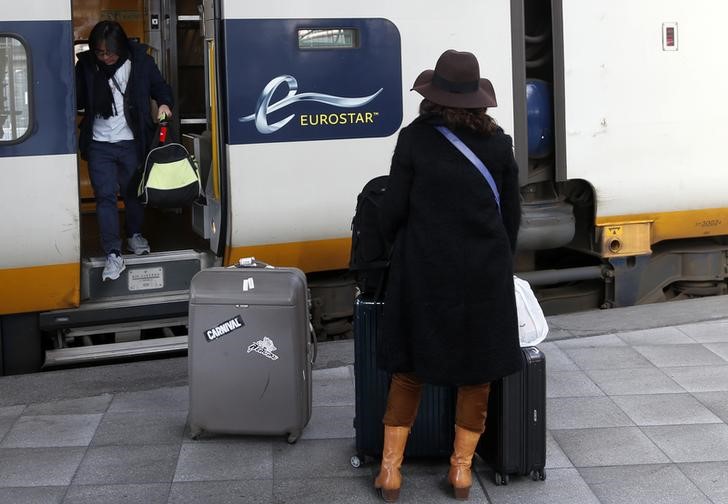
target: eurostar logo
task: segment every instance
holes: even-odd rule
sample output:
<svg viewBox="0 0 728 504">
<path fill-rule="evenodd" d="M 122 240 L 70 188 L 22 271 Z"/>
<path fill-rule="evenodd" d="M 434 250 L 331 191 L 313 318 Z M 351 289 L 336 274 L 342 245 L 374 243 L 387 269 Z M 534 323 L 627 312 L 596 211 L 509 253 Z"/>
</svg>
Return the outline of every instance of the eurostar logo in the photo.
<svg viewBox="0 0 728 504">
<path fill-rule="evenodd" d="M 281 75 L 271 80 L 264 88 L 257 102 L 254 114 L 239 118 L 239 122 L 249 122 L 254 121 L 257 131 L 263 134 L 269 134 L 274 133 L 290 122 L 296 115 L 292 114 L 281 120 L 272 124 L 268 124 L 268 114 L 299 102 L 304 102 L 308 101 L 322 103 L 341 108 L 354 108 L 361 107 L 371 102 L 382 92 L 383 88 L 368 96 L 360 97 L 343 97 L 311 92 L 298 94 L 298 82 L 292 75 Z M 372 122 L 373 113 L 367 111 L 368 115 L 360 114 L 333 114 L 336 118 L 337 124 L 353 124 L 360 122 Z M 288 86 L 288 92 L 286 97 L 272 104 L 270 103 L 273 95 L 280 86 L 285 84 Z M 364 118 L 360 121 L 358 115 Z M 327 120 L 326 124 L 330 124 Z"/>
</svg>

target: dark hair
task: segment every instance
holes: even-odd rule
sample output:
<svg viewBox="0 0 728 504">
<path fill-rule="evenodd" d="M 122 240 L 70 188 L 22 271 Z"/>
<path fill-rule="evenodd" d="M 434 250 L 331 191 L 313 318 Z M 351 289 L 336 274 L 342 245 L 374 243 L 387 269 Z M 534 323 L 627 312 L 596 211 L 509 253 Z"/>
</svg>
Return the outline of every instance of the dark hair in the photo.
<svg viewBox="0 0 728 504">
<path fill-rule="evenodd" d="M 420 115 L 432 115 L 441 117 L 447 126 L 452 129 L 463 128 L 467 128 L 487 136 L 493 134 L 497 128 L 497 124 L 494 119 L 487 114 L 487 108 L 471 108 L 473 109 L 448 107 L 436 104 L 428 99 L 424 99 L 420 105 Z"/>
<path fill-rule="evenodd" d="M 128 38 L 122 27 L 118 22 L 112 21 L 101 21 L 94 26 L 89 36 L 89 46 L 92 51 L 98 49 L 102 42 L 106 44 L 106 51 L 119 55 L 121 57 L 126 57 L 128 52 Z"/>
</svg>

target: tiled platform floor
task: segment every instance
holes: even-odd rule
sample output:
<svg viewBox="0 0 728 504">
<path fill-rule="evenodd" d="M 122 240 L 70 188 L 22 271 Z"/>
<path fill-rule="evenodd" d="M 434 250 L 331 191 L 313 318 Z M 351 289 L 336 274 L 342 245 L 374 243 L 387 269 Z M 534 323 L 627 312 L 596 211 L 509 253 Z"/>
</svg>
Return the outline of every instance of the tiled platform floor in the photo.
<svg viewBox="0 0 728 504">
<path fill-rule="evenodd" d="M 323 361 L 337 365 L 314 371 L 313 416 L 300 441 L 291 446 L 282 438 L 252 437 L 209 437 L 193 442 L 186 433 L 189 388 L 179 380 L 186 358 L 104 366 L 92 371 L 106 377 L 95 383 L 78 381 L 84 370 L 58 371 L 31 376 L 0 378 L 0 504 L 231 503 L 350 503 L 379 502 L 371 488 L 376 463 L 355 469 L 348 462 L 354 452 L 354 385 L 351 342 L 337 342 L 322 350 Z M 489 468 L 480 462 L 470 502 L 512 503 L 605 504 L 728 504 L 728 318 L 648 329 L 601 331 L 600 335 L 549 340 L 540 346 L 547 356 L 547 481 L 513 478 L 508 486 L 494 486 Z M 448 461 L 405 461 L 405 480 L 400 503 L 453 503 L 444 481 Z M 113 374 L 131 374 L 130 367 L 167 366 L 171 380 L 155 367 L 154 382 L 134 387 L 113 386 Z M 649 319 L 650 306 L 629 312 Z M 584 324 L 593 335 L 596 326 Z"/>
</svg>

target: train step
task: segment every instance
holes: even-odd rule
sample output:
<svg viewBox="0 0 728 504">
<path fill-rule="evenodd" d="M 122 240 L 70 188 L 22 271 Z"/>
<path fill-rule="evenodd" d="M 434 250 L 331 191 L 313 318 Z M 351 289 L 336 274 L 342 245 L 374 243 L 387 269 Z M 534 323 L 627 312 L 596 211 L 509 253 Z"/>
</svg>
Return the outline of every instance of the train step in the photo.
<svg viewBox="0 0 728 504">
<path fill-rule="evenodd" d="M 64 348 L 52 350 L 47 350 L 43 369 L 48 368 L 67 365 L 74 365 L 82 363 L 103 362 L 114 359 L 145 356 L 162 353 L 179 352 L 186 350 L 188 337 L 184 335 L 164 338 L 113 343 L 109 344 Z"/>
<path fill-rule="evenodd" d="M 82 262 L 81 283 L 81 302 L 118 298 L 136 297 L 171 292 L 188 291 L 191 279 L 200 270 L 213 265 L 213 260 L 209 253 L 191 250 L 168 252 L 157 252 L 140 256 L 129 254 L 123 256 L 126 268 L 117 280 L 103 282 L 101 276 L 105 263 L 105 257 L 84 258 Z"/>
</svg>

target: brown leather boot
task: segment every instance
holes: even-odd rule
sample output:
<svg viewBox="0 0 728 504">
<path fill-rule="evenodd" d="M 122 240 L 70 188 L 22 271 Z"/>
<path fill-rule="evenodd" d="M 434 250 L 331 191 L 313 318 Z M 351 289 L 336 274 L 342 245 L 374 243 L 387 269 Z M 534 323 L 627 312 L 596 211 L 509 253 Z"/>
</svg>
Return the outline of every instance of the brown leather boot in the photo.
<svg viewBox="0 0 728 504">
<path fill-rule="evenodd" d="M 387 502 L 395 502 L 398 500 L 402 481 L 400 469 L 409 432 L 409 428 L 405 427 L 389 426 L 385 425 L 384 430 L 384 442 L 380 472 L 376 478 L 374 484 L 383 499 Z"/>
<path fill-rule="evenodd" d="M 469 496 L 469 492 L 472 485 L 472 477 L 471 470 L 472 458 L 481 435 L 480 433 L 475 432 L 464 429 L 456 425 L 455 430 L 454 450 L 449 461 L 451 465 L 448 476 L 448 481 L 453 487 L 455 498 L 459 500 L 467 500 Z"/>
</svg>

